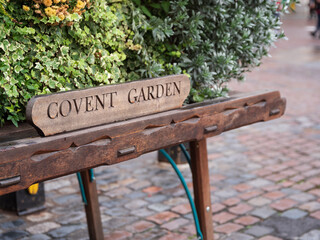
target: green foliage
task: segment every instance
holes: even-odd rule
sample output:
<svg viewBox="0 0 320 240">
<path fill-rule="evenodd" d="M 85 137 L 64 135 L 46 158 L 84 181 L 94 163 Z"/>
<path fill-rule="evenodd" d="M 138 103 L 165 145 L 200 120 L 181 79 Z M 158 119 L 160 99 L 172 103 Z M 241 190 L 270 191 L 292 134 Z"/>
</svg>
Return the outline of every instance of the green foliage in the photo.
<svg viewBox="0 0 320 240">
<path fill-rule="evenodd" d="M 22 0 L 12 0 L 5 4 L 4 0 L 0 0 L 0 124 L 10 120 L 16 125 L 25 118 L 25 105 L 32 96 L 68 90 L 122 82 L 173 74 L 185 73 L 191 77 L 192 87 L 188 101 L 192 102 L 226 95 L 228 91 L 226 83 L 232 79 L 243 80 L 243 73 L 260 64 L 261 58 L 266 55 L 273 42 L 283 35 L 279 29 L 281 21 L 274 15 L 278 8 L 271 0 L 234 0 L 178 0 L 174 1 L 148 0 L 95 0 L 85 12 L 68 14 L 63 21 L 56 16 L 40 18 L 35 15 L 33 6 L 22 8 Z M 76 4 L 75 0 L 70 0 L 69 4 Z"/>
<path fill-rule="evenodd" d="M 228 91 L 226 83 L 232 79 L 244 80 L 243 73 L 261 64 L 262 57 L 267 55 L 270 47 L 278 39 L 285 36 L 280 29 L 280 21 L 276 14 L 280 10 L 285 11 L 288 5 L 295 1 L 284 0 L 277 5 L 275 1 L 265 0 L 234 1 L 230 0 L 213 0 L 207 1 L 201 0 L 153 1 L 149 0 L 143 1 L 135 0 L 136 5 L 147 17 L 143 27 L 144 31 L 134 29 L 136 42 L 143 46 L 142 54 L 148 61 L 145 68 L 141 71 L 145 77 L 156 76 L 162 74 L 187 73 L 191 78 L 193 88 L 189 97 L 189 102 L 200 101 L 207 98 L 212 98 L 226 95 Z M 150 67 L 156 65 L 155 71 L 150 71 Z M 137 56 L 136 63 L 142 56 Z"/>
<path fill-rule="evenodd" d="M 13 22 L 5 15 L 0 15 L 0 120 L 2 125 L 6 119 L 16 124 L 25 118 L 25 105 L 30 98 L 35 95 L 88 87 L 106 84 L 119 83 L 130 79 L 130 71 L 123 65 L 126 58 L 125 50 L 129 52 L 138 51 L 129 49 L 140 49 L 137 45 L 126 43 L 130 33 L 124 13 L 127 6 L 103 0 L 96 0 L 90 11 L 86 11 L 82 16 L 74 15 L 72 26 L 53 26 L 42 22 L 22 10 L 20 5 L 12 1 L 8 5 L 7 11 L 21 24 Z"/>
<path fill-rule="evenodd" d="M 8 15 L 8 13 L 5 8 L 6 8 L 6 0 L 0 0 L 0 15 L 5 15 L 11 19 L 11 20 L 13 19 L 9 13 Z"/>
</svg>

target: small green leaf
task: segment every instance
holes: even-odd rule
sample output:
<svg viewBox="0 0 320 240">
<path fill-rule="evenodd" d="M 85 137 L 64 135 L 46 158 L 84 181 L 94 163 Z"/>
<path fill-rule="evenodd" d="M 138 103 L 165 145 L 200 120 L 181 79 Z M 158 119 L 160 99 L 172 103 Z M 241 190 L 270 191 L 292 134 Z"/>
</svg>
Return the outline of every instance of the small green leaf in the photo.
<svg viewBox="0 0 320 240">
<path fill-rule="evenodd" d="M 14 70 L 17 74 L 18 73 L 23 69 L 20 65 L 16 65 L 14 68 Z"/>
<path fill-rule="evenodd" d="M 143 5 L 139 8 L 141 8 L 142 12 L 146 15 L 151 18 L 152 16 L 151 12 Z"/>
<path fill-rule="evenodd" d="M 19 58 L 19 56 L 17 52 L 15 52 L 12 54 L 12 58 L 15 63 Z"/>
<path fill-rule="evenodd" d="M 169 12 L 170 8 L 170 2 L 168 1 L 162 1 L 161 4 L 162 9 L 167 13 Z"/>
<path fill-rule="evenodd" d="M 141 5 L 141 0 L 133 0 L 134 3 L 139 6 Z"/>
<path fill-rule="evenodd" d="M 69 51 L 69 47 L 65 46 L 63 46 L 60 48 L 62 55 L 67 55 Z"/>
</svg>

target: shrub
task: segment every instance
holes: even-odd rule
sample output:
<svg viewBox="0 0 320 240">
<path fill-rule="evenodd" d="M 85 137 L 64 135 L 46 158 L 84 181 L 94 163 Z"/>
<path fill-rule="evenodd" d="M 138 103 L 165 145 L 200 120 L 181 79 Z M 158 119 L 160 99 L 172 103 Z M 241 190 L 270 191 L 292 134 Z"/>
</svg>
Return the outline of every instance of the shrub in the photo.
<svg viewBox="0 0 320 240">
<path fill-rule="evenodd" d="M 189 102 L 200 101 L 207 98 L 212 98 L 226 95 L 228 90 L 225 84 L 232 79 L 244 80 L 243 73 L 261 64 L 262 57 L 268 55 L 269 47 L 278 39 L 284 37 L 280 27 L 281 23 L 277 13 L 280 9 L 284 10 L 289 5 L 290 1 L 277 2 L 268 0 L 242 0 L 238 1 L 230 0 L 223 1 L 219 0 L 182 0 L 172 1 L 150 0 L 144 1 L 134 0 L 135 3 L 148 18 L 148 26 L 144 32 L 135 29 L 135 40 L 143 46 L 142 51 L 144 55 L 150 55 L 149 70 L 153 65 L 158 75 L 184 72 L 190 75 L 192 83 L 192 90 L 189 97 Z M 151 77 L 148 71 L 143 71 L 144 77 Z M 137 59 L 141 56 L 136 55 Z"/>
<path fill-rule="evenodd" d="M 223 1 L 217 0 L 206 1 L 198 0 L 157 1 L 121 0 L 96 0 L 91 2 L 87 0 L 31 0 L 27 1 L 15 0 L 0 0 L 0 120 L 1 126 L 7 119 L 15 124 L 25 119 L 25 105 L 30 98 L 35 95 L 121 82 L 180 73 L 185 73 L 191 76 L 192 86 L 189 102 L 226 95 L 227 91 L 225 83 L 232 79 L 242 79 L 244 72 L 259 64 L 262 57 L 267 55 L 269 48 L 275 40 L 284 36 L 276 31 L 280 25 L 279 19 L 275 16 L 276 4 L 269 0 L 234 1 L 228 0 Z"/>
<path fill-rule="evenodd" d="M 130 44 L 126 39 L 131 35 L 123 12 L 125 6 L 108 1 L 96 0 L 90 10 L 82 13 L 69 13 L 61 24 L 61 19 L 50 12 L 49 16 L 38 17 L 30 5 L 28 11 L 23 10 L 22 5 L 14 1 L 8 2 L 7 13 L 14 18 L 15 22 L 5 15 L 0 16 L 0 72 L 0 114 L 1 124 L 6 119 L 11 121 L 17 125 L 17 121 L 24 120 L 24 107 L 29 99 L 35 95 L 95 86 L 102 84 L 118 83 L 127 80 L 128 71 L 123 62 L 126 57 L 124 50 L 135 51 L 129 49 L 139 49 L 139 45 Z"/>
</svg>

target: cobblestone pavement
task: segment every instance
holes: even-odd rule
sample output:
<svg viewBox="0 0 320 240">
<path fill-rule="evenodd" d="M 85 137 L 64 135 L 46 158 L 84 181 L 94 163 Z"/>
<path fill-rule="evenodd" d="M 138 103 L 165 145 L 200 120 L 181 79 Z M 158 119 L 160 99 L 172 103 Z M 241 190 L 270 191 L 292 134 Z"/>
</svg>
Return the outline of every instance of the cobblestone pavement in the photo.
<svg viewBox="0 0 320 240">
<path fill-rule="evenodd" d="M 246 91 L 265 89 L 278 89 L 288 102 L 286 115 L 278 120 L 256 124 L 228 132 L 208 140 L 208 145 L 212 203 L 215 239 L 244 240 L 256 239 L 265 240 L 320 240 L 320 82 L 320 40 L 311 38 L 307 31 L 307 26 L 313 24 L 306 21 L 306 17 L 298 13 L 285 19 L 285 28 L 290 41 L 279 41 L 278 48 L 272 50 L 273 57 L 265 60 L 262 66 L 247 76 L 248 81 L 242 84 L 232 83 L 231 88 Z M 183 190 L 174 172 L 168 164 L 159 164 L 156 160 L 156 153 L 151 153 L 137 159 L 109 167 L 100 167 L 95 170 L 97 180 L 105 239 L 148 239 L 175 240 L 195 239 L 195 231 L 191 211 Z M 46 182 L 46 210 L 39 213 L 23 217 L 18 217 L 8 212 L 0 211 L 0 239 L 28 239 L 32 240 L 59 239 L 88 239 L 85 215 L 76 176 L 71 175 L 59 179 Z M 190 188 L 191 186 L 191 175 L 187 166 L 180 166 Z"/>
</svg>

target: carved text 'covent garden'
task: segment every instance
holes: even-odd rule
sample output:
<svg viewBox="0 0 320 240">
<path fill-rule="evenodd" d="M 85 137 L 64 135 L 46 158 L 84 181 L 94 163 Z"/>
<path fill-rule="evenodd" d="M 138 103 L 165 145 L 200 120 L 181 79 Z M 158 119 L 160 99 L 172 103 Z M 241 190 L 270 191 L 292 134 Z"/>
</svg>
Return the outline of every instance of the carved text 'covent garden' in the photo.
<svg viewBox="0 0 320 240">
<path fill-rule="evenodd" d="M 27 119 L 35 126 L 46 136 L 58 133 L 80 129 L 127 119 L 181 107 L 182 103 L 189 94 L 190 86 L 190 82 L 187 76 L 183 75 L 175 75 L 166 77 L 138 81 L 114 85 L 110 85 L 93 88 L 58 93 L 49 95 L 37 96 L 31 99 L 27 106 Z"/>
</svg>

